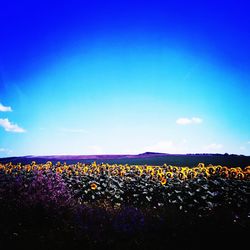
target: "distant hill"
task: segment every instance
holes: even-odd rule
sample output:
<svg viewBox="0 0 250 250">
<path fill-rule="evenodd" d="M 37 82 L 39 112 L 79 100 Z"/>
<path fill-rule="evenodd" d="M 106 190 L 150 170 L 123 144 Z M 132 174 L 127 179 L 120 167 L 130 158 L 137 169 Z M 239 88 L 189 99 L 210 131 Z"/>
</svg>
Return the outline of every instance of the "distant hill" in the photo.
<svg viewBox="0 0 250 250">
<path fill-rule="evenodd" d="M 98 163 L 105 162 L 103 163 L 131 164 L 135 164 L 162 165 L 165 163 L 169 165 L 187 166 L 191 167 L 195 166 L 202 161 L 205 164 L 224 165 L 230 167 L 243 167 L 250 166 L 250 156 L 239 155 L 231 154 L 171 154 L 151 152 L 145 152 L 145 153 L 134 155 L 125 154 L 115 155 L 109 154 L 111 155 L 62 155 L 40 156 L 30 156 L 14 157 L 0 158 L 0 163 L 5 163 L 9 162 L 26 164 L 32 161 L 36 161 L 38 163 L 44 163 L 47 161 L 52 161 L 54 164 L 58 161 L 63 162 L 67 162 L 67 164 L 71 164 L 79 162 L 90 163 L 94 161 Z"/>
</svg>

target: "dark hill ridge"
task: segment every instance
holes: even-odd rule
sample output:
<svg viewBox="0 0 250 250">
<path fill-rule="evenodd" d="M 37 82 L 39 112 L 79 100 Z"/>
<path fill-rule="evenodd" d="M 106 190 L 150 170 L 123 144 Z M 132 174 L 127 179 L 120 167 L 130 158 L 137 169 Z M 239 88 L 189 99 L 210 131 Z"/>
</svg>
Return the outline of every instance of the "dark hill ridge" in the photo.
<svg viewBox="0 0 250 250">
<path fill-rule="evenodd" d="M 44 163 L 47 161 L 51 161 L 55 164 L 57 161 L 66 162 L 69 164 L 80 162 L 89 163 L 95 161 L 98 163 L 105 162 L 103 163 L 132 164 L 162 165 L 165 163 L 170 165 L 187 166 L 191 167 L 195 166 L 199 163 L 202 162 L 206 164 L 223 165 L 230 167 L 243 167 L 250 166 L 250 156 L 239 155 L 231 154 L 171 154 L 151 152 L 147 152 L 135 155 L 125 154 L 114 155 L 110 154 L 104 155 L 62 155 L 40 156 L 34 156 L 32 155 L 28 156 L 14 157 L 0 158 L 0 163 L 5 163 L 9 162 L 26 164 L 32 161 L 36 161 L 38 163 Z"/>
</svg>

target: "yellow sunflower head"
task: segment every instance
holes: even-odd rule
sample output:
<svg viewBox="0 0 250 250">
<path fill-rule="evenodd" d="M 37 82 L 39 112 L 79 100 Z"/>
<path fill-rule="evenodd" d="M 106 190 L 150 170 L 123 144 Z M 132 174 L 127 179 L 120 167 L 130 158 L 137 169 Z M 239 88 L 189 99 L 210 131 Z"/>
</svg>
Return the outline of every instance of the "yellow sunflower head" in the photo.
<svg viewBox="0 0 250 250">
<path fill-rule="evenodd" d="M 245 176 L 243 172 L 239 172 L 237 175 L 237 179 L 242 180 L 246 177 Z"/>
<path fill-rule="evenodd" d="M 161 180 L 161 184 L 164 185 L 166 184 L 167 180 L 165 177 L 162 177 Z"/>
<path fill-rule="evenodd" d="M 166 172 L 167 179 L 168 178 L 173 178 L 173 173 L 171 172 Z"/>
<path fill-rule="evenodd" d="M 97 188 L 97 184 L 96 183 L 92 183 L 91 182 L 90 187 L 92 190 L 96 190 Z"/>
</svg>

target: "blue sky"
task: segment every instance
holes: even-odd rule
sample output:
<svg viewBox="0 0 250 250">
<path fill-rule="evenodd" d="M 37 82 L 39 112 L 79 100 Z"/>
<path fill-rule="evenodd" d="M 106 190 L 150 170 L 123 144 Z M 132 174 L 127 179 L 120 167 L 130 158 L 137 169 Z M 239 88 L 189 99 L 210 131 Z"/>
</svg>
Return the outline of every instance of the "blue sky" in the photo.
<svg viewBox="0 0 250 250">
<path fill-rule="evenodd" d="M 222 153 L 232 153 L 250 155 L 250 110 L 249 106 L 250 88 L 250 5 L 245 1 L 176 1 L 138 1 L 34 1 L 6 1 L 0 3 L 0 104 L 0 157 L 26 155 L 126 153 L 141 153 L 147 151 L 154 151 L 172 153 L 199 153 L 203 152 Z"/>
</svg>

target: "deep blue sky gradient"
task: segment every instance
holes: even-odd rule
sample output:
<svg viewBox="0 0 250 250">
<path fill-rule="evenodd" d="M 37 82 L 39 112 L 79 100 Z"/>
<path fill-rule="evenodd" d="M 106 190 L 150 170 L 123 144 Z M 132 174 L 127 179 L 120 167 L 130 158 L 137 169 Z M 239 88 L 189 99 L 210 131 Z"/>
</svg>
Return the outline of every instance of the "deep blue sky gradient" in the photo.
<svg viewBox="0 0 250 250">
<path fill-rule="evenodd" d="M 246 1 L 6 1 L 0 3 L 0 103 L 12 107 L 13 112 L 0 112 L 0 118 L 5 118 L 25 129 L 27 133 L 12 133 L 0 128 L 0 155 L 55 154 L 128 153 L 158 150 L 165 152 L 222 152 L 250 154 L 250 111 L 249 107 L 250 87 L 250 4 Z M 183 117 L 199 117 L 204 121 L 200 124 L 182 125 L 176 124 L 176 120 Z"/>
</svg>

